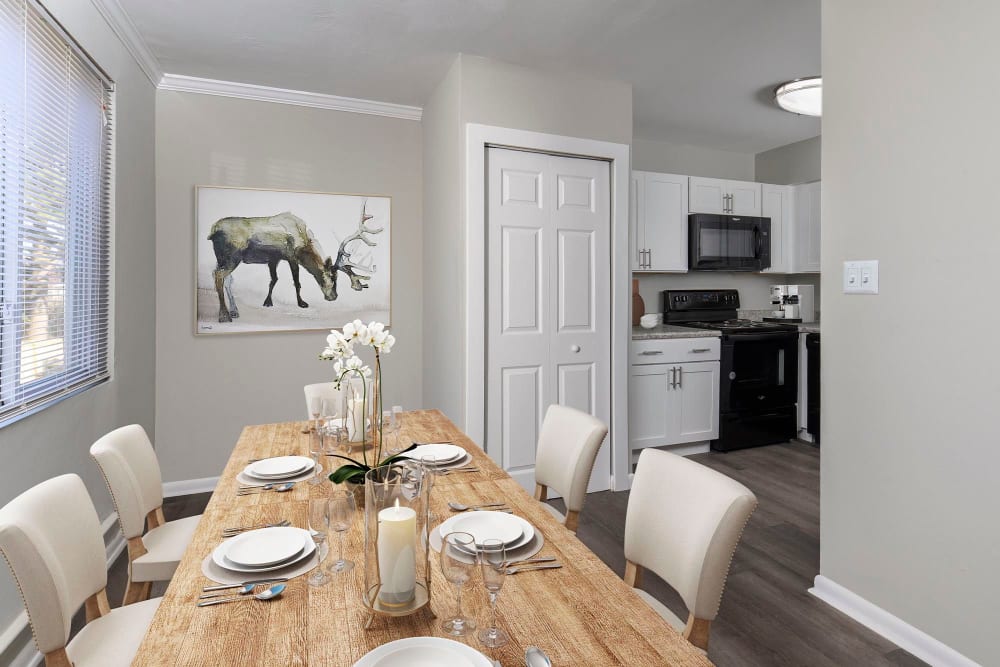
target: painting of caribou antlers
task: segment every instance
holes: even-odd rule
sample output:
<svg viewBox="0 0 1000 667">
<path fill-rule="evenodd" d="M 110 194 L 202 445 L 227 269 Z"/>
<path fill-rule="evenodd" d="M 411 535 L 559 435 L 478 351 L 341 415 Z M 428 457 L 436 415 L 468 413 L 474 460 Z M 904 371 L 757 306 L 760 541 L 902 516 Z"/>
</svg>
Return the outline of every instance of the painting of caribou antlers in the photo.
<svg viewBox="0 0 1000 667">
<path fill-rule="evenodd" d="M 197 188 L 196 261 L 196 334 L 212 334 L 329 329 L 341 322 L 356 319 L 390 322 L 390 256 L 391 198 L 386 196 L 301 192 L 201 186 Z"/>
</svg>

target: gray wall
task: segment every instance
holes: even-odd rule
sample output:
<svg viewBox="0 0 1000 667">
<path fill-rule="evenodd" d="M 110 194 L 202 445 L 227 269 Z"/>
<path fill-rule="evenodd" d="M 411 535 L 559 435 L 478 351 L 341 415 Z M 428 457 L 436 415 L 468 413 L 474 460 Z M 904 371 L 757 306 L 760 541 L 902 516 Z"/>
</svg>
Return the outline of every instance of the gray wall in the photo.
<svg viewBox="0 0 1000 667">
<path fill-rule="evenodd" d="M 104 433 L 124 424 L 139 423 L 153 434 L 154 390 L 154 237 L 154 88 L 91 4 L 70 0 L 47 0 L 47 8 L 116 81 L 116 187 L 114 237 L 114 379 L 0 430 L 3 464 L 0 468 L 0 506 L 35 484 L 62 473 L 74 472 L 82 475 L 102 520 L 112 514 L 113 506 L 101 476 L 89 455 L 89 446 Z M 0 635 L 23 610 L 20 597 L 6 567 L 0 573 Z M 0 646 L 0 664 L 8 664 L 16 652 L 32 640 L 26 630 L 10 648 Z M 108 534 L 108 538 L 118 535 L 116 523 Z"/>
<path fill-rule="evenodd" d="M 996 248 L 1000 246 L 1000 225 L 983 208 L 984 194 L 996 190 L 996 158 L 1000 145 L 993 109 L 1000 101 L 996 86 L 982 84 L 994 79 L 1000 48 L 994 36 L 1000 20 L 1000 5 L 993 0 L 968 0 L 960 5 L 933 0 L 853 1 L 823 2 L 824 147 L 822 267 L 839 278 L 824 284 L 821 573 L 984 666 L 1000 664 L 1000 644 L 996 640 L 1000 531 L 997 520 L 998 425 L 1000 353 L 990 339 L 1000 323 L 1000 310 L 982 297 L 996 284 Z M 855 259 L 880 259 L 880 295 L 850 296 L 840 293 L 840 262 Z M 945 90 L 963 91 L 959 105 Z"/>
<path fill-rule="evenodd" d="M 465 287 L 468 271 L 482 268 L 465 266 L 465 129 L 467 122 L 629 144 L 632 136 L 632 85 L 622 82 L 587 79 L 539 71 L 474 56 L 460 55 L 424 107 L 423 133 L 426 146 L 424 192 L 426 227 L 424 258 L 426 271 L 424 356 L 428 372 L 424 377 L 425 403 L 437 407 L 461 427 L 465 420 Z"/>
<path fill-rule="evenodd" d="M 392 328 L 398 342 L 383 364 L 384 402 L 412 408 L 422 407 L 422 197 L 420 124 L 413 121 L 189 93 L 157 92 L 156 155 L 156 310 L 157 444 L 165 481 L 196 479 L 219 475 L 244 425 L 305 418 L 302 385 L 332 379 L 331 364 L 317 360 L 328 332 L 194 336 L 194 185 L 221 185 L 333 192 L 363 192 L 392 195 Z"/>
<path fill-rule="evenodd" d="M 741 153 L 673 143 L 665 141 L 635 137 L 632 141 L 632 168 L 637 170 L 749 181 L 754 181 L 755 157 L 752 153 Z"/>
<path fill-rule="evenodd" d="M 797 184 L 821 180 L 821 135 L 812 138 L 783 146 L 755 155 L 755 178 L 758 182 L 776 184 Z"/>
</svg>

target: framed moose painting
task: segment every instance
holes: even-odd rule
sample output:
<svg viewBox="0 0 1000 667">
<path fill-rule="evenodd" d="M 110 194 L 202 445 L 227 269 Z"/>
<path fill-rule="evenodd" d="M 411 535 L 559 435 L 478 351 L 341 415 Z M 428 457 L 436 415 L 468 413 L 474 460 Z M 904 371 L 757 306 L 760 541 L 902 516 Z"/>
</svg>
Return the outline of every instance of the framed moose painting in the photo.
<svg viewBox="0 0 1000 667">
<path fill-rule="evenodd" d="M 286 191 L 200 186 L 196 187 L 196 334 L 216 334 L 330 329 L 353 319 L 390 323 L 390 275 L 391 197 L 383 196 Z"/>
</svg>

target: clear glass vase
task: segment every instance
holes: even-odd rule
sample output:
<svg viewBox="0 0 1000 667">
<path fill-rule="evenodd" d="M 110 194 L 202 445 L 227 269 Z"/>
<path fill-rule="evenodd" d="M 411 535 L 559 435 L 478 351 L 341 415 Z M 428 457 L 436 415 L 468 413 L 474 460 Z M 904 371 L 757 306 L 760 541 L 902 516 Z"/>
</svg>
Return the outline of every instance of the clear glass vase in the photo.
<svg viewBox="0 0 1000 667">
<path fill-rule="evenodd" d="M 412 614 L 430 603 L 430 576 L 427 511 L 430 490 L 419 473 L 420 466 L 406 465 L 391 465 L 372 469 L 366 474 L 365 501 L 364 603 L 371 613 L 370 622 L 375 615 L 400 616 Z"/>
</svg>

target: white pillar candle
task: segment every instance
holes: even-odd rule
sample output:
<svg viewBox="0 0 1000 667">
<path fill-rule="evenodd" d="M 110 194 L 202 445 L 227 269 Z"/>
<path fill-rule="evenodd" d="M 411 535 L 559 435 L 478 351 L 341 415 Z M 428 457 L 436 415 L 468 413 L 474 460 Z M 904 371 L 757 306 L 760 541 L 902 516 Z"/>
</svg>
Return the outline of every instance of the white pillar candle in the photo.
<svg viewBox="0 0 1000 667">
<path fill-rule="evenodd" d="M 365 418 L 364 402 L 360 394 L 355 393 L 354 398 L 348 399 L 348 413 L 345 418 L 347 422 L 348 436 L 348 440 L 352 442 L 356 442 L 361 440 L 364 426 Z"/>
<path fill-rule="evenodd" d="M 416 512 L 408 507 L 400 507 L 398 498 L 395 505 L 381 510 L 378 515 L 379 522 L 377 548 L 381 585 L 379 596 L 381 602 L 390 606 L 403 606 L 414 599 L 416 579 L 415 562 L 416 530 Z"/>
</svg>

